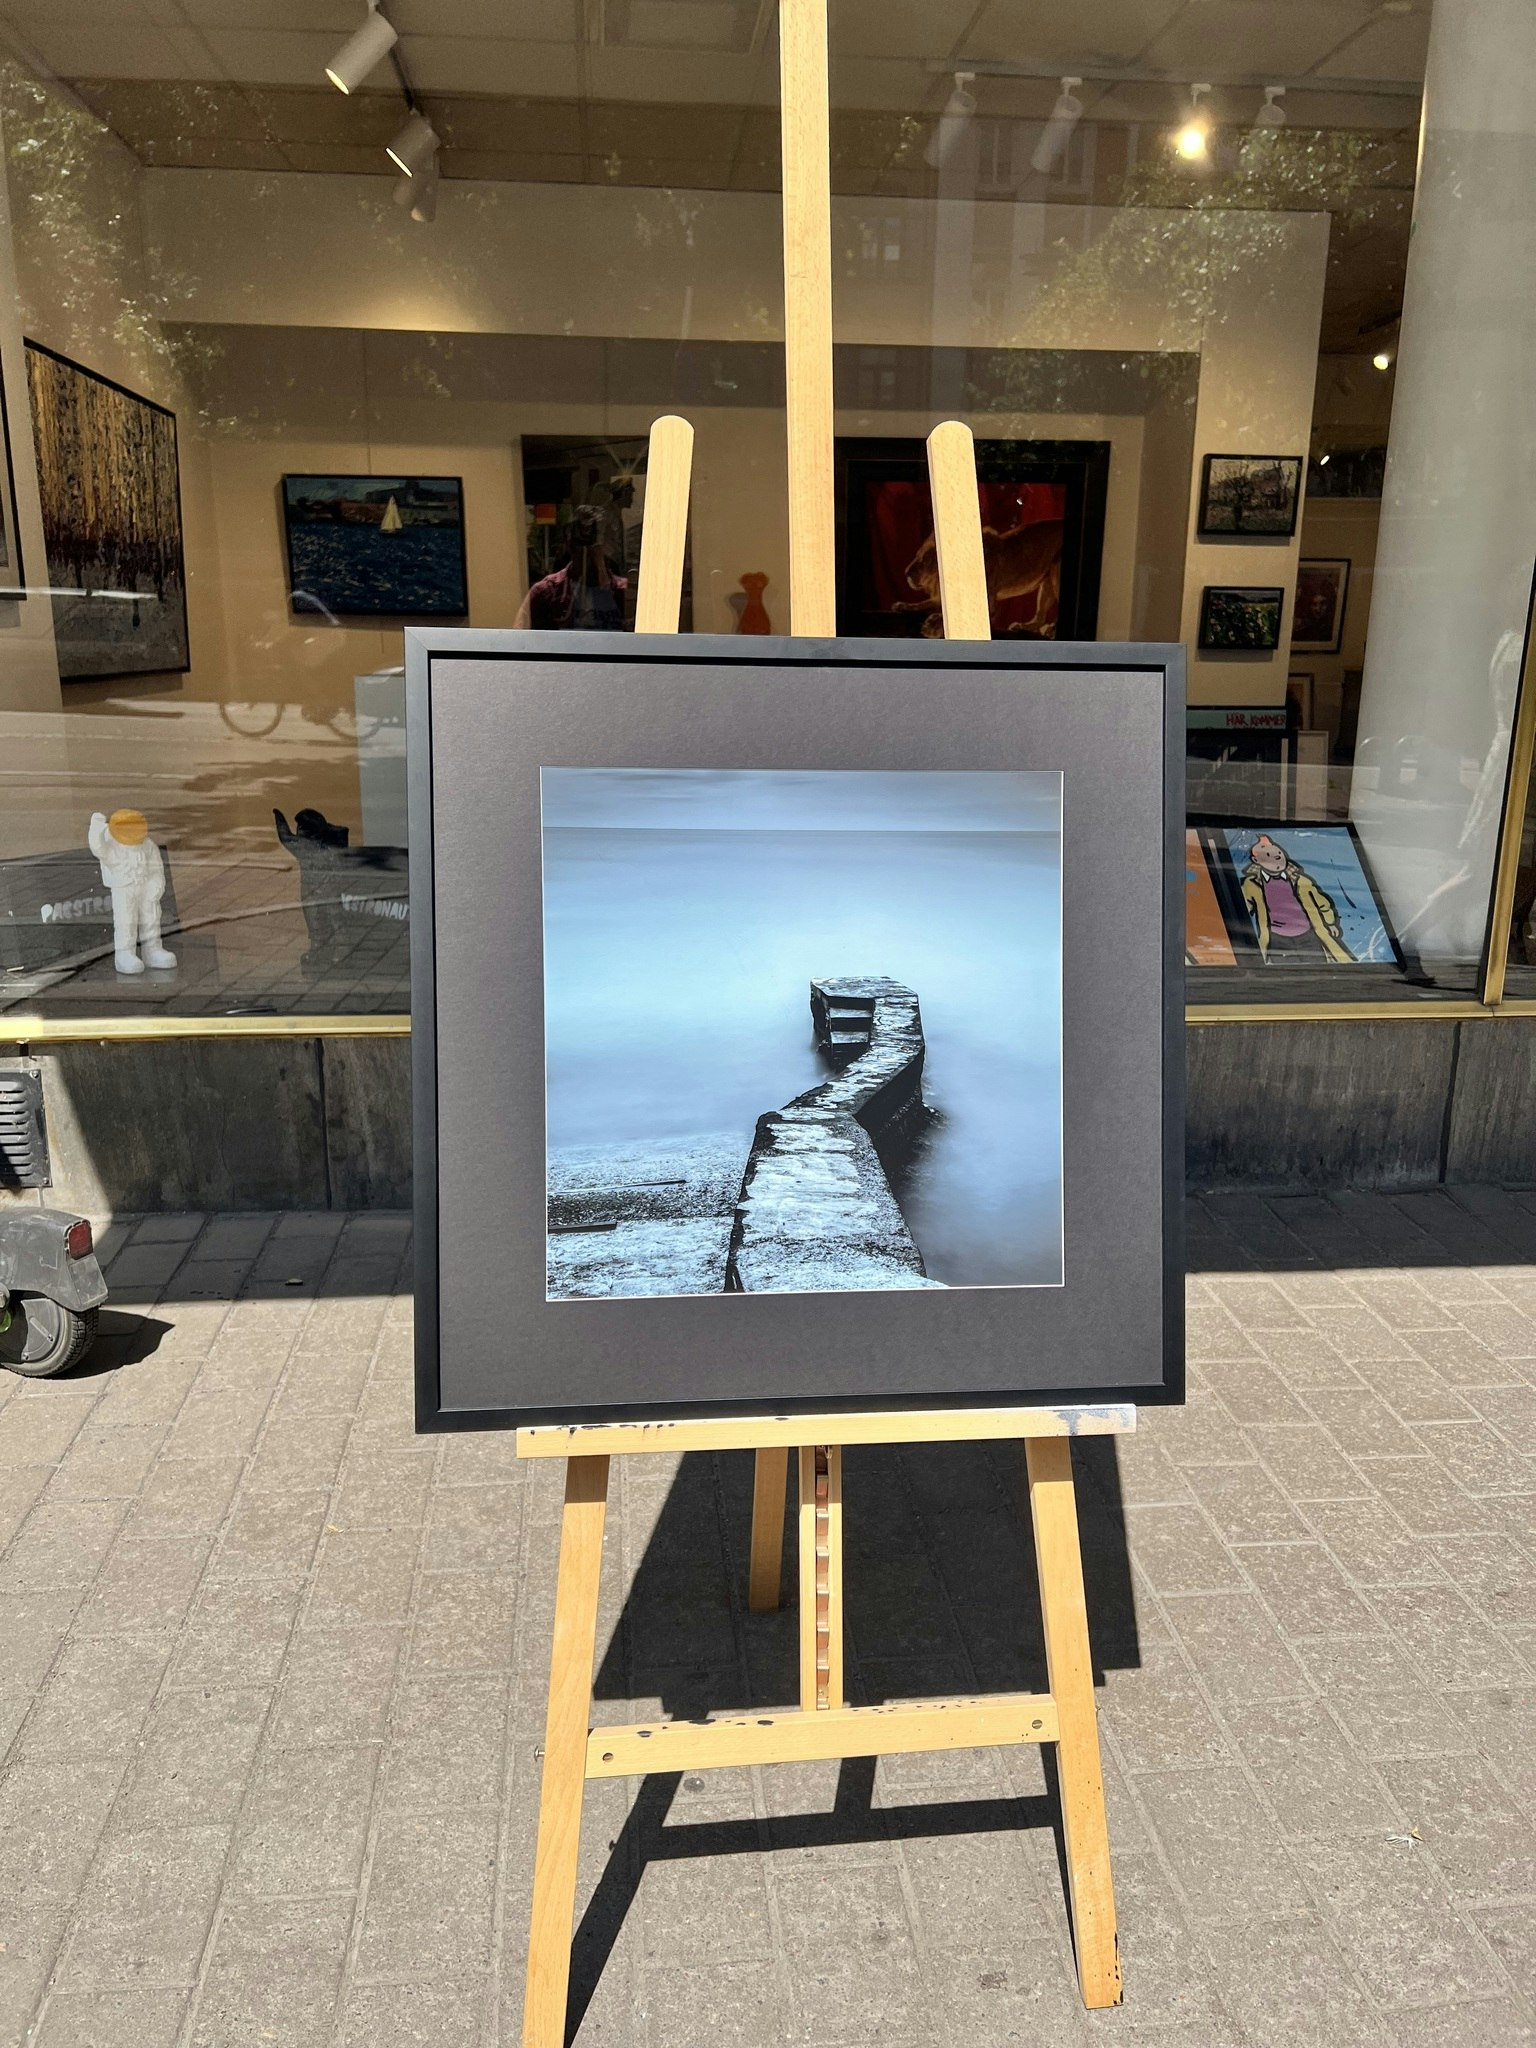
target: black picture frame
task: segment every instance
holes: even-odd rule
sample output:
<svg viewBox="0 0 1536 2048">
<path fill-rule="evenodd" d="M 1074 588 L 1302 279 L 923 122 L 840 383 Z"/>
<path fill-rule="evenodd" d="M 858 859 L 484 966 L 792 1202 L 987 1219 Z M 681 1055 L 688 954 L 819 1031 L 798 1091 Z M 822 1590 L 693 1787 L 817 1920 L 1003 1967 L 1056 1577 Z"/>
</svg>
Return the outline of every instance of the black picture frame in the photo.
<svg viewBox="0 0 1536 2048">
<path fill-rule="evenodd" d="M 1197 537 L 1203 540 L 1264 541 L 1293 538 L 1299 521 L 1304 463 L 1302 455 L 1253 455 L 1212 452 L 1203 457 L 1197 519 Z"/>
<path fill-rule="evenodd" d="M 978 484 L 1059 484 L 1066 489 L 1056 631 L 1043 639 L 1021 635 L 1024 644 L 1093 640 L 1097 630 L 1111 445 L 1108 441 L 1043 441 L 980 439 L 975 443 Z M 923 612 L 898 613 L 871 602 L 872 542 L 868 512 L 870 489 L 884 483 L 928 485 L 927 451 L 921 438 L 838 436 L 835 445 L 838 568 L 836 573 L 839 636 L 923 638 Z"/>
<path fill-rule="evenodd" d="M 191 667 L 177 421 L 173 410 L 45 345 L 28 338 L 24 340 L 35 438 L 47 575 L 61 682 L 115 680 L 131 676 L 187 673 Z M 113 653 L 88 653 L 94 642 L 79 631 L 76 592 L 84 593 L 85 586 L 71 583 L 81 551 L 62 529 L 84 498 L 78 482 L 54 474 L 48 460 L 55 442 L 72 438 L 43 433 L 41 419 L 44 362 L 127 400 L 145 416 L 133 430 L 140 435 L 154 420 L 165 423 L 160 431 L 168 436 L 169 478 L 162 481 L 160 510 L 169 515 L 169 530 L 156 531 L 150 544 L 159 553 L 161 570 L 172 596 L 169 659 L 146 658 L 134 663 L 116 663 Z M 117 542 L 132 554 L 143 554 L 146 520 L 142 514 L 121 519 Z M 100 464 L 120 488 L 129 463 L 119 460 Z"/>
<path fill-rule="evenodd" d="M 411 886 L 418 1429 L 429 1431 L 706 1415 L 1183 1399 L 1184 978 L 1184 653 L 1180 646 L 974 643 L 806 642 L 787 638 L 406 630 Z M 1063 774 L 1063 1053 L 1066 1276 L 1060 1286 L 943 1287 L 905 1292 L 719 1293 L 628 1299 L 547 1299 L 541 767 L 1018 768 L 1055 763 Z M 494 918 L 485 916 L 485 874 L 498 876 Z M 1140 975 L 1138 1001 L 1125 1002 L 1126 974 Z"/>
<path fill-rule="evenodd" d="M 28 596 L 21 538 L 8 398 L 3 368 L 0 364 L 0 451 L 4 465 L 3 491 L 0 495 L 0 600 L 17 603 Z"/>
<path fill-rule="evenodd" d="M 1291 650 L 1306 654 L 1335 654 L 1341 651 L 1352 564 L 1351 558 L 1315 558 L 1302 558 L 1297 565 L 1297 582 L 1292 614 Z M 1326 592 L 1331 600 L 1325 613 L 1316 603 L 1314 593 Z M 1324 631 L 1315 634 L 1308 629 L 1322 624 Z M 1329 576 L 1319 572 L 1338 572 Z"/>
<path fill-rule="evenodd" d="M 1267 653 L 1279 650 L 1286 592 L 1279 586 L 1207 586 L 1203 589 L 1198 634 L 1198 646 L 1201 651 L 1228 653 Z"/>
<path fill-rule="evenodd" d="M 1275 970 L 1276 962 L 1262 963 L 1251 919 L 1244 905 L 1238 857 L 1228 841 L 1231 832 L 1267 834 L 1281 844 L 1300 835 L 1324 834 L 1343 838 L 1348 844 L 1391 954 L 1392 959 L 1325 963 L 1320 971 L 1370 977 L 1400 977 L 1411 966 L 1385 903 L 1365 847 L 1353 820 L 1312 820 L 1211 815 L 1199 820 L 1199 828 L 1206 844 L 1213 873 L 1218 877 L 1218 895 L 1231 908 L 1233 945 L 1242 966 L 1266 972 Z"/>
<path fill-rule="evenodd" d="M 337 619 L 363 617 L 464 619 L 469 609 L 463 478 L 429 473 L 284 472 L 278 484 L 284 535 L 286 579 L 290 608 L 299 616 Z M 408 586 L 371 592 L 372 564 L 345 565 L 356 580 L 349 589 L 336 574 L 328 581 L 314 575 L 315 564 L 296 561 L 295 534 L 323 522 L 297 522 L 291 486 L 310 484 L 329 486 L 349 483 L 366 484 L 370 500 L 382 495 L 386 504 L 425 486 L 450 486 L 455 517 L 450 525 L 458 543 L 447 559 L 452 578 L 440 603 L 410 602 L 413 592 Z M 357 521 L 355 530 L 365 535 L 368 522 Z M 351 523 L 339 521 L 333 522 L 346 531 Z"/>
<path fill-rule="evenodd" d="M 556 557 L 566 553 L 570 517 L 578 503 L 593 502 L 603 516 L 604 551 L 627 581 L 622 601 L 622 630 L 633 631 L 637 610 L 650 450 L 647 435 L 525 434 L 520 441 L 524 517 L 527 530 L 526 569 L 529 593 L 519 620 L 542 630 L 552 630 L 539 616 L 534 596 L 544 578 L 563 564 Z M 683 572 L 678 608 L 678 631 L 694 629 L 691 505 L 685 526 Z"/>
</svg>

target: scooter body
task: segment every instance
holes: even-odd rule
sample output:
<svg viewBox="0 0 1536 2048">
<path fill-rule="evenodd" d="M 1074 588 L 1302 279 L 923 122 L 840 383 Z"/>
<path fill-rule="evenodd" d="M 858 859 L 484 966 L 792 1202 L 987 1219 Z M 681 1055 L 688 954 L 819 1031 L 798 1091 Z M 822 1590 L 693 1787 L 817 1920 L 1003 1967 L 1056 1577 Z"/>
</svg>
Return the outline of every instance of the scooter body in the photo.
<svg viewBox="0 0 1536 2048">
<path fill-rule="evenodd" d="M 47 1376 L 79 1361 L 95 1337 L 97 1311 L 109 1291 L 95 1256 L 90 1221 L 67 1212 L 27 1208 L 0 1215 L 0 1365 L 28 1376 Z"/>
</svg>

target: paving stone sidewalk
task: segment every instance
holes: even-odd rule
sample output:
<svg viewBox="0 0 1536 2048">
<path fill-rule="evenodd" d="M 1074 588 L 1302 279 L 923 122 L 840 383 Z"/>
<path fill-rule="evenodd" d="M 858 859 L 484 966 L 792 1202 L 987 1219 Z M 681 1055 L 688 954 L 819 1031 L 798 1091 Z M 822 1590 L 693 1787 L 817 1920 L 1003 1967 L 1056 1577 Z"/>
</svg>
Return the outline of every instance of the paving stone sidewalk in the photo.
<svg viewBox="0 0 1536 2048">
<path fill-rule="evenodd" d="M 1183 2048 L 1515 2048 L 1536 2032 L 1536 1194 L 1464 1191 L 1416 1196 L 1209 1200 L 1191 1205 L 1190 1405 L 1146 1414 L 1134 1438 L 1078 1447 L 1126 1984 L 1122 2010 L 1085 2016 L 1075 1996 L 1046 1761 L 1037 1751 L 972 1753 L 592 1786 L 576 1962 L 580 2048 L 1005 2048 L 1072 2048 L 1105 2038 Z M 376 1215 L 149 1217 L 105 1231 L 115 1295 L 99 1354 L 66 1380 L 0 1383 L 0 2043 L 50 2048 L 516 2048 L 560 1475 L 517 1465 L 508 1436 L 412 1437 L 408 1220 Z M 849 1453 L 850 1682 L 863 1699 L 1043 1683 L 1016 1448 Z M 745 1614 L 749 1459 L 621 1460 L 615 1478 L 598 1689 L 605 1719 L 792 1699 L 795 1618 Z"/>
</svg>

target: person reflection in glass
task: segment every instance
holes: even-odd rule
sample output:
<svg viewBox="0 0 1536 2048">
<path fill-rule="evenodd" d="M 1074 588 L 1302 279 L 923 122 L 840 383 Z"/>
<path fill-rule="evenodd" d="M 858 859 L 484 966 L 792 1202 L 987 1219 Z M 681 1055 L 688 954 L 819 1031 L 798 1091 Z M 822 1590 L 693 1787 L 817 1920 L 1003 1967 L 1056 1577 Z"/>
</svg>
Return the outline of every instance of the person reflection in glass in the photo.
<svg viewBox="0 0 1536 2048">
<path fill-rule="evenodd" d="M 515 627 L 545 630 L 625 631 L 625 598 L 630 582 L 620 563 L 609 554 L 604 543 L 604 512 L 598 505 L 577 505 L 567 532 L 567 559 L 563 565 L 532 585 L 517 615 Z"/>
<path fill-rule="evenodd" d="M 1265 961 L 1282 960 L 1304 964 L 1309 961 L 1352 962 L 1355 957 L 1343 940 L 1337 909 L 1333 901 L 1269 834 L 1262 834 L 1252 843 L 1241 883 L 1243 899 L 1254 926 L 1260 951 Z"/>
</svg>

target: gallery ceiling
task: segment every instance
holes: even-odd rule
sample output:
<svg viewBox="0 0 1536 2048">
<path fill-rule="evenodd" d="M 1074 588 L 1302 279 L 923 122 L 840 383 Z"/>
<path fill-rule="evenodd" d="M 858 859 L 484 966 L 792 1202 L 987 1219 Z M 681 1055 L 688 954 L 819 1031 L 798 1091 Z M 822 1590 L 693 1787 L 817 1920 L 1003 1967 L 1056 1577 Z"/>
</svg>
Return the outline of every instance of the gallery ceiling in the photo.
<svg viewBox="0 0 1536 2048">
<path fill-rule="evenodd" d="M 365 0 L 0 0 L 0 42 L 30 68 L 65 85 L 148 166 L 394 175 L 383 148 L 399 127 L 407 87 L 441 136 L 443 177 L 773 190 L 778 183 L 776 0 L 382 0 L 400 35 L 398 49 L 350 96 L 325 82 L 325 66 L 365 17 Z M 1232 191 L 1230 204 L 1328 207 L 1337 220 L 1326 347 L 1350 347 L 1393 297 L 1404 258 L 1430 0 L 831 0 L 834 184 L 841 193 L 901 196 L 935 191 L 934 133 L 958 71 L 975 71 L 981 196 L 1180 204 L 1200 189 L 1170 163 L 1166 137 L 1187 113 L 1191 83 L 1211 83 L 1210 108 L 1235 153 L 1270 85 L 1285 86 L 1287 177 Z M 1085 112 L 1072 157 L 1051 180 L 1031 172 L 1029 157 L 1065 74 L 1081 75 Z"/>
</svg>

